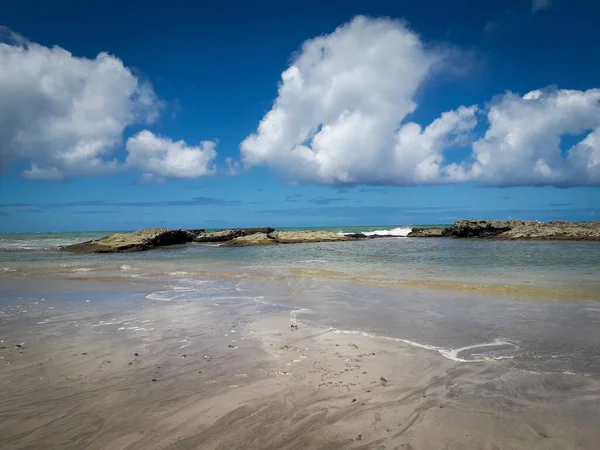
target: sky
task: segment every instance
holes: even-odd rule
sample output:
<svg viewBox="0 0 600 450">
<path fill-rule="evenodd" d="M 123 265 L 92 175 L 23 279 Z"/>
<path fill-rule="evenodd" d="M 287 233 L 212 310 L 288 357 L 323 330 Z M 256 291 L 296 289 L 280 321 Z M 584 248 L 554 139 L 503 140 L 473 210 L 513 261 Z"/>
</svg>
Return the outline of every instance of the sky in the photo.
<svg viewBox="0 0 600 450">
<path fill-rule="evenodd" d="M 0 8 L 0 232 L 102 230 L 122 230 L 146 227 L 221 228 L 247 226 L 303 227 L 317 226 L 441 224 L 464 218 L 600 221 L 600 17 L 600 3 L 582 0 L 434 1 L 218 1 L 115 1 L 89 2 L 33 0 L 25 6 L 13 1 Z"/>
</svg>

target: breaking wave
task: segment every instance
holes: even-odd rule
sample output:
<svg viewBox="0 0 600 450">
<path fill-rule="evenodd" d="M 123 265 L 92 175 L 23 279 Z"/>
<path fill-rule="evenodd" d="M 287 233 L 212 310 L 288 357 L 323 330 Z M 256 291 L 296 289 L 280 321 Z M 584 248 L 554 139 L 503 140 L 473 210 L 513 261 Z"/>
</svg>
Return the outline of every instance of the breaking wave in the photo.
<svg viewBox="0 0 600 450">
<path fill-rule="evenodd" d="M 366 236 L 377 236 L 400 237 L 405 237 L 412 231 L 412 227 L 398 227 L 391 229 L 386 229 L 369 231 L 349 232 L 341 232 L 337 234 L 344 235 L 348 235 L 357 233 L 362 234 Z"/>
</svg>

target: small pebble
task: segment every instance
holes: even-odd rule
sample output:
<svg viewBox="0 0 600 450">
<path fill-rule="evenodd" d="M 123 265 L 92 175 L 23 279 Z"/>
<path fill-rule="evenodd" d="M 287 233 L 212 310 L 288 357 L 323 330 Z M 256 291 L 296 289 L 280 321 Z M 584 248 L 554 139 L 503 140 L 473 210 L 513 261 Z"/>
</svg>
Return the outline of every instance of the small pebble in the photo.
<svg viewBox="0 0 600 450">
<path fill-rule="evenodd" d="M 150 381 L 155 382 L 158 380 L 154 378 Z"/>
</svg>

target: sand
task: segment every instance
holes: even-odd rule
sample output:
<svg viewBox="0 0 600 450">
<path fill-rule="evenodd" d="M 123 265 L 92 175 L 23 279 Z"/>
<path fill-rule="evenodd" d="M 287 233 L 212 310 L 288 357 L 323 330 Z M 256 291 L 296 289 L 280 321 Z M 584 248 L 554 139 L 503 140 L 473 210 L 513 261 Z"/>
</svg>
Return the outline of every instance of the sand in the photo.
<svg viewBox="0 0 600 450">
<path fill-rule="evenodd" d="M 68 308 L 46 302 L 24 305 L 0 324 L 0 449 L 23 449 L 378 449 L 595 449 L 600 441 L 600 379 L 576 375 L 547 375 L 511 370 L 500 362 L 459 363 L 442 357 L 439 353 L 394 342 L 297 323 L 299 329 L 291 329 L 290 311 L 233 299 L 229 302 L 208 305 L 195 302 L 148 302 L 142 305 L 117 307 L 88 304 Z"/>
</svg>

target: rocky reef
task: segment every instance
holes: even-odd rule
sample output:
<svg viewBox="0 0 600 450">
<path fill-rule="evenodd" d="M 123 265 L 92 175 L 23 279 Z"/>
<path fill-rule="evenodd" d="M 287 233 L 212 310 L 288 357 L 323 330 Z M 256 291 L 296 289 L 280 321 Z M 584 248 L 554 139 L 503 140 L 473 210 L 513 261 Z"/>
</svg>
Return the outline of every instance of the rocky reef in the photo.
<svg viewBox="0 0 600 450">
<path fill-rule="evenodd" d="M 118 233 L 96 240 L 79 243 L 62 247 L 62 250 L 77 253 L 120 253 L 144 251 L 159 247 L 195 242 L 200 243 L 217 243 L 225 247 L 260 246 L 284 244 L 346 241 L 357 240 L 357 237 L 347 237 L 331 231 L 316 230 L 312 231 L 277 231 L 269 226 L 262 228 L 246 228 L 223 230 L 208 232 L 204 230 L 193 230 L 157 228 L 140 230 L 130 233 Z"/>
<path fill-rule="evenodd" d="M 474 220 L 456 220 L 453 225 L 445 228 L 415 228 L 407 237 L 450 237 L 463 238 L 478 237 L 497 238 L 513 240 L 592 240 L 596 241 L 600 240 L 600 222 L 575 222 L 555 221 L 547 222 L 511 220 L 510 221 Z"/>
<path fill-rule="evenodd" d="M 79 243 L 62 247 L 62 250 L 77 253 L 123 253 L 144 251 L 159 247 L 182 244 L 190 242 L 203 230 L 191 230 L 159 228 L 151 228 L 149 229 L 143 229 L 130 233 L 118 233 L 96 240 Z"/>
<path fill-rule="evenodd" d="M 159 247 L 195 242 L 200 243 L 218 243 L 224 247 L 261 246 L 286 244 L 350 241 L 377 238 L 386 236 L 367 236 L 361 233 L 344 235 L 332 231 L 322 230 L 279 231 L 270 227 L 261 228 L 244 228 L 214 231 L 156 228 L 139 230 L 131 233 L 118 233 L 96 240 L 65 246 L 62 250 L 78 253 L 119 253 L 145 251 Z M 478 237 L 517 240 L 585 240 L 600 241 L 600 222 L 573 222 L 555 221 L 544 223 L 534 221 L 456 220 L 453 225 L 446 227 L 414 228 L 406 237 L 413 238 L 445 237 L 466 238 Z"/>
</svg>

